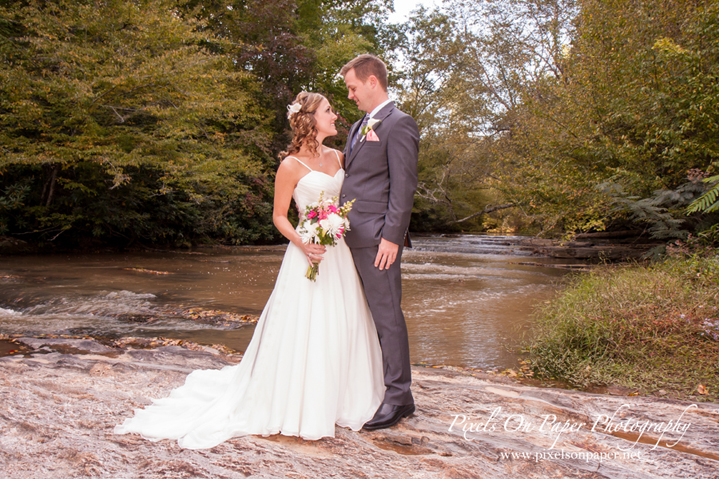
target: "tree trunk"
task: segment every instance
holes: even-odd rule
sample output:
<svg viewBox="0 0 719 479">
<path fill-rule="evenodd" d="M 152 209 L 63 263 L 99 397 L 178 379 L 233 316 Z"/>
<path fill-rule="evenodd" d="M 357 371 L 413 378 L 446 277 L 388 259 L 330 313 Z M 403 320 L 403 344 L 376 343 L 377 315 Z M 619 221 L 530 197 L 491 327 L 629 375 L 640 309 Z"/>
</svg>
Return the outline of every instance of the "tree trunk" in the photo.
<svg viewBox="0 0 719 479">
<path fill-rule="evenodd" d="M 53 164 L 51 167 L 50 176 L 43 189 L 43 197 L 46 190 L 48 190 L 48 192 L 45 203 L 45 207 L 49 207 L 51 203 L 54 196 L 57 177 L 60 170 L 60 164 Z"/>
</svg>

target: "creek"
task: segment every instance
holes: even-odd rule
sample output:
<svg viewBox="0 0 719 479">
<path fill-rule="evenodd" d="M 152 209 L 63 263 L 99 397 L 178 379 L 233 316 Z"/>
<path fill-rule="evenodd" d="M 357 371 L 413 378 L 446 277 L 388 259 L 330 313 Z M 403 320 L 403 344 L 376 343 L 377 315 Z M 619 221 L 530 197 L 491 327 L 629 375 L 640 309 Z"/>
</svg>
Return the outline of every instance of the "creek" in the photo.
<svg viewBox="0 0 719 479">
<path fill-rule="evenodd" d="M 255 326 L 231 321 L 197 321 L 198 312 L 212 312 L 216 315 L 259 315 L 272 290 L 285 246 L 267 247 L 220 247 L 183 251 L 139 252 L 116 254 L 33 255 L 0 257 L 0 333 L 8 334 L 113 337 L 131 336 L 185 339 L 204 344 L 219 344 L 244 352 Z M 426 236 L 413 238 L 414 248 L 405 250 L 402 264 L 403 286 L 403 306 L 410 336 L 410 348 L 413 363 L 496 369 L 516 367 L 519 356 L 518 345 L 531 328 L 533 307 L 552 298 L 568 271 L 551 266 L 568 261 L 535 256 L 518 245 L 519 236 L 459 235 L 455 236 Z"/>
</svg>

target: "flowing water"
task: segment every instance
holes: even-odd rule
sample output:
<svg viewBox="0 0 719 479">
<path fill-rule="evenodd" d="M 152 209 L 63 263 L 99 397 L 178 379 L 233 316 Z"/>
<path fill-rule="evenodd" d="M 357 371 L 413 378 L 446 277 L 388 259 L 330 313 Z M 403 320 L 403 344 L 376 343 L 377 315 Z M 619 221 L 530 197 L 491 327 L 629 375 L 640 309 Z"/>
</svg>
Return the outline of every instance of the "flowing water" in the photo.
<svg viewBox="0 0 719 479">
<path fill-rule="evenodd" d="M 195 321 L 197 310 L 259 315 L 272 290 L 285 247 L 257 247 L 215 248 L 190 252 L 154 252 L 148 253 L 27 256 L 0 256 L 0 334 L 67 334 L 71 335 L 164 337 L 192 340 L 204 344 L 220 343 L 242 352 L 250 341 L 254 326 L 222 321 L 211 323 Z M 531 311 L 535 305 L 552 297 L 567 271 L 543 266 L 517 264 L 524 262 L 552 264 L 558 262 L 548 258 L 527 257 L 528 253 L 513 245 L 514 237 L 465 235 L 452 237 L 420 237 L 413 240 L 414 248 L 406 250 L 403 257 L 403 306 L 410 335 L 412 362 L 488 368 L 516 367 L 518 355 L 515 347 L 532 324 Z"/>
</svg>

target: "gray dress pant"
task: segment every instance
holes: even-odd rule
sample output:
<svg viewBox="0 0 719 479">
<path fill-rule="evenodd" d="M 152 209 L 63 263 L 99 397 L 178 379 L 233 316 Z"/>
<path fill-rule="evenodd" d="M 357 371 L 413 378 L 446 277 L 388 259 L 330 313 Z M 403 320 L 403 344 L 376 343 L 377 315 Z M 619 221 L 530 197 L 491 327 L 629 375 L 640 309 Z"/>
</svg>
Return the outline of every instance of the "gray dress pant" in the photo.
<svg viewBox="0 0 719 479">
<path fill-rule="evenodd" d="M 401 308 L 401 270 L 400 265 L 403 246 L 400 244 L 396 260 L 390 268 L 380 271 L 374 264 L 379 246 L 363 248 L 351 248 L 354 261 L 362 282 L 369 306 L 377 329 L 383 357 L 384 377 L 386 389 L 384 403 L 394 405 L 407 405 L 415 403 L 410 390 L 411 380 L 411 368 L 407 328 Z"/>
</svg>

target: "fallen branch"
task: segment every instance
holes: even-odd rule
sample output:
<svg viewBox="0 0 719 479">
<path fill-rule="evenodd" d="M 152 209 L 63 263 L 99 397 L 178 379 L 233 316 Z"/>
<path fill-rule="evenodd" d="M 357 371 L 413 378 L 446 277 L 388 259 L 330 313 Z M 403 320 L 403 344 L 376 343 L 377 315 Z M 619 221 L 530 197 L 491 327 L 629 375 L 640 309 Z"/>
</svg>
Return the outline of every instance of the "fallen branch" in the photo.
<svg viewBox="0 0 719 479">
<path fill-rule="evenodd" d="M 486 206 L 482 211 L 474 213 L 462 219 L 453 221 L 453 223 L 460 223 L 474 218 L 479 216 L 499 210 L 510 208 L 516 206 L 512 203 L 507 204 L 494 206 Z"/>
</svg>

